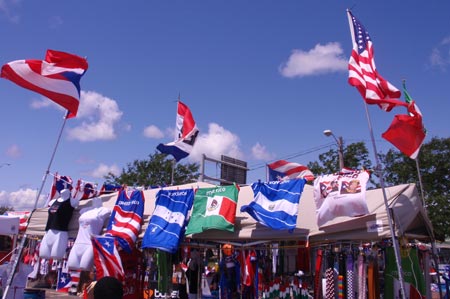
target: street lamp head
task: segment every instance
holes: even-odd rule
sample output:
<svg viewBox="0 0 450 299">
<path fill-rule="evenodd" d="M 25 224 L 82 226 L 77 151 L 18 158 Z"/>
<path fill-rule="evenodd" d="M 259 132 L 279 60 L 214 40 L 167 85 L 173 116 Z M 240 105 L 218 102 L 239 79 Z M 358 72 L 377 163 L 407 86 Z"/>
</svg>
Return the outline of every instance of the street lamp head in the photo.
<svg viewBox="0 0 450 299">
<path fill-rule="evenodd" d="M 333 135 L 332 131 L 327 129 L 328 130 L 324 130 L 323 133 L 324 135 L 328 137 L 329 136 Z"/>
</svg>

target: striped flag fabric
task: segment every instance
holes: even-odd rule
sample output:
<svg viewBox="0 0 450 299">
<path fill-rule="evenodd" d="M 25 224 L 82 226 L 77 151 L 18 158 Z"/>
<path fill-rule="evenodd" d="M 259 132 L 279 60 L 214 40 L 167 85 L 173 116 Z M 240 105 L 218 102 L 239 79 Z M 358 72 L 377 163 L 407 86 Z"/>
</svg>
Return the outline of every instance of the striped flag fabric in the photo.
<svg viewBox="0 0 450 299">
<path fill-rule="evenodd" d="M 57 173 L 55 173 L 53 177 L 53 180 L 49 195 L 45 206 L 47 206 L 49 202 L 53 199 L 57 199 L 59 197 L 62 190 L 67 189 L 71 191 L 73 188 L 73 181 L 71 177 L 69 176 L 62 176 Z"/>
<path fill-rule="evenodd" d="M 116 237 L 121 248 L 125 250 L 126 252 L 131 253 L 138 235 L 141 229 L 145 198 L 143 190 L 136 190 L 122 189 L 119 193 L 108 224 L 106 233 L 105 234 Z"/>
<path fill-rule="evenodd" d="M 72 189 L 72 198 L 74 198 L 78 200 L 83 200 L 91 198 L 97 196 L 97 184 L 92 182 L 89 182 L 78 178 L 76 186 Z"/>
<path fill-rule="evenodd" d="M 367 104 L 377 104 L 382 109 L 388 112 L 397 106 L 402 106 L 407 107 L 406 103 L 399 100 L 401 93 L 398 89 L 382 77 L 378 72 L 375 66 L 373 44 L 368 32 L 358 19 L 354 17 L 350 10 L 347 11 L 353 47 L 348 66 L 349 72 L 349 77 L 348 81 L 350 85 L 356 87 Z"/>
<path fill-rule="evenodd" d="M 94 255 L 94 265 L 96 269 L 96 279 L 98 280 L 103 277 L 108 276 L 115 277 L 121 281 L 125 280 L 124 279 L 124 271 L 121 260 L 120 256 L 117 249 L 117 241 L 115 238 L 108 236 L 93 235 L 92 240 Z"/>
<path fill-rule="evenodd" d="M 192 207 L 194 199 L 194 189 L 184 189 L 182 190 L 160 190 L 156 196 L 155 209 L 152 215 L 142 241 L 142 248 L 155 248 L 172 253 L 177 252 L 181 239 L 184 235 L 185 225 L 186 225 L 188 213 Z"/>
<path fill-rule="evenodd" d="M 177 136 L 175 141 L 165 144 L 160 144 L 156 147 L 161 153 L 168 154 L 172 155 L 177 162 L 182 159 L 188 156 L 191 152 L 194 145 L 199 132 L 192 114 L 188 106 L 178 100 L 177 112 L 176 125 Z"/>
<path fill-rule="evenodd" d="M 68 110 L 67 118 L 75 117 L 78 110 L 80 95 L 80 80 L 88 68 L 88 64 L 86 59 L 69 53 L 48 49 L 46 53 L 45 60 L 18 60 L 10 62 L 2 66 L 1 73 L 1 77 L 9 80 L 22 87 L 38 93 L 50 99 Z"/>
<path fill-rule="evenodd" d="M 303 165 L 298 163 L 290 162 L 283 160 L 278 160 L 268 165 L 269 181 L 286 180 L 292 179 L 303 178 L 309 181 L 314 180 L 314 175 L 307 167 Z"/>
<path fill-rule="evenodd" d="M 239 187 L 235 184 L 227 186 L 220 186 L 208 188 L 201 188 L 197 189 L 194 199 L 192 214 L 186 229 L 185 235 L 200 233 L 206 230 L 213 229 L 223 230 L 227 231 L 234 232 L 234 227 L 238 197 Z"/>
<path fill-rule="evenodd" d="M 15 217 L 19 217 L 19 230 L 20 232 L 24 232 L 26 230 L 28 222 L 29 216 L 30 218 L 31 212 L 29 211 L 7 211 L 3 214 L 5 215 Z"/>
<path fill-rule="evenodd" d="M 74 285 L 77 286 L 79 282 L 80 278 L 80 271 L 73 270 L 69 270 L 68 264 L 66 260 L 65 259 L 59 268 L 58 267 L 57 276 L 57 283 L 56 290 L 59 292 L 68 292 L 70 288 Z"/>
<path fill-rule="evenodd" d="M 249 205 L 243 205 L 241 208 L 241 212 L 246 212 L 261 224 L 266 226 L 275 230 L 287 230 L 292 231 L 296 227 L 298 211 L 298 206 L 300 199 L 306 180 L 304 179 L 295 179 L 297 180 L 275 181 L 271 181 L 266 183 L 262 182 L 257 182 L 252 184 L 254 199 Z"/>
</svg>

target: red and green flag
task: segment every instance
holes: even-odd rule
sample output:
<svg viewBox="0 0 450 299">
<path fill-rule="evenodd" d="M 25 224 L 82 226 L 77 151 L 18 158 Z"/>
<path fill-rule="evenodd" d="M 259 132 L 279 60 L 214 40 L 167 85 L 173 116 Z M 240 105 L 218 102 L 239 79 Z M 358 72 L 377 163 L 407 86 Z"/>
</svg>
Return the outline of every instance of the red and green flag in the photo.
<svg viewBox="0 0 450 299">
<path fill-rule="evenodd" d="M 232 185 L 228 186 L 220 186 L 209 188 L 201 188 L 197 190 L 194 199 L 192 214 L 186 229 L 185 235 L 200 233 L 206 230 L 213 229 L 223 230 L 227 231 L 234 232 L 234 227 L 236 212 L 239 189 L 237 185 Z"/>
<path fill-rule="evenodd" d="M 416 159 L 425 138 L 425 134 L 426 132 L 423 125 L 422 114 L 414 100 L 412 100 L 406 89 L 405 85 L 403 85 L 404 90 L 405 100 L 408 104 L 408 114 L 396 115 L 387 131 L 382 134 L 382 137 L 392 144 L 404 154 L 412 159 Z"/>
</svg>

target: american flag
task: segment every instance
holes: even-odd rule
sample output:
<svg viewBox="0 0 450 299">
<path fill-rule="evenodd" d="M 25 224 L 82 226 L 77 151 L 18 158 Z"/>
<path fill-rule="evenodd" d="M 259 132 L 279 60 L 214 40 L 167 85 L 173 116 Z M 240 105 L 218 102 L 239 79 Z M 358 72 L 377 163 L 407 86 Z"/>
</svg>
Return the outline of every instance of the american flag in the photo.
<svg viewBox="0 0 450 299">
<path fill-rule="evenodd" d="M 376 68 L 374 58 L 373 44 L 369 34 L 365 28 L 352 14 L 348 9 L 347 12 L 352 39 L 353 47 L 348 66 L 349 72 L 349 84 L 356 87 L 367 104 L 378 104 L 384 110 L 388 112 L 397 106 L 407 106 L 404 102 L 399 100 L 401 93 L 397 88 L 381 77 Z"/>
<path fill-rule="evenodd" d="M 107 236 L 93 235 L 92 237 L 92 241 L 94 253 L 94 264 L 96 268 L 97 274 L 97 280 L 103 277 L 107 276 L 111 276 L 115 277 L 121 281 L 125 280 L 124 279 L 124 271 L 121 260 L 120 256 L 117 249 L 115 238 Z"/>
<path fill-rule="evenodd" d="M 290 162 L 283 160 L 279 160 L 267 165 L 269 173 L 269 181 L 277 181 L 282 180 L 303 178 L 309 181 L 314 180 L 314 174 L 305 166 L 301 164 Z"/>
</svg>

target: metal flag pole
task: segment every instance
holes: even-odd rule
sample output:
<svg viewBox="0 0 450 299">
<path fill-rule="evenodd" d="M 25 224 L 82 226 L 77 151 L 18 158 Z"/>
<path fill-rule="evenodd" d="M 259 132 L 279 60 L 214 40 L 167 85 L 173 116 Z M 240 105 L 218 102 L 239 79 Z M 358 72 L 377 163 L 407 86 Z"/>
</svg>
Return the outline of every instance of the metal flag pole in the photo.
<svg viewBox="0 0 450 299">
<path fill-rule="evenodd" d="M 378 174 L 383 195 L 385 207 L 387 213 L 388 221 L 390 232 L 395 254 L 396 261 L 398 272 L 398 276 L 403 299 L 406 299 L 405 287 L 404 283 L 400 252 L 398 243 L 395 237 L 395 232 L 393 227 L 393 223 L 390 211 L 385 189 L 382 168 L 378 156 L 370 116 L 367 103 L 364 100 L 365 106 L 365 110 L 372 142 L 375 157 L 376 165 L 375 170 Z"/>
<path fill-rule="evenodd" d="M 177 127 L 178 113 L 178 107 L 180 100 L 180 93 L 179 93 L 177 102 L 175 127 L 175 133 L 174 140 L 176 141 L 179 139 Z M 171 182 L 172 187 L 174 184 L 174 177 L 176 164 L 176 160 L 174 158 L 172 161 Z"/>
<path fill-rule="evenodd" d="M 27 220 L 26 227 L 28 226 L 31 218 L 33 214 L 37 207 L 38 202 L 47 178 L 48 174 L 50 173 L 50 169 L 55 156 L 56 152 L 58 146 L 65 126 L 69 112 L 67 112 L 65 116 L 54 148 L 47 168 L 43 177 L 41 185 L 36 197 L 33 210 L 31 211 L 30 215 Z M 11 285 L 19 262 L 24 248 L 27 237 L 25 233 L 22 237 L 19 248 L 10 273 L 8 277 L 7 283 L 3 294 L 2 299 L 6 299 L 9 289 Z"/>
<path fill-rule="evenodd" d="M 426 207 L 426 203 L 424 195 L 424 189 L 423 187 L 421 174 L 419 164 L 419 155 L 414 159 L 415 161 L 416 167 L 419 183 L 421 195 L 422 203 L 425 212 L 428 216 L 428 212 Z M 431 239 L 431 255 L 436 267 L 438 268 L 438 260 L 437 261 L 436 255 L 437 249 L 436 251 L 434 231 L 427 231 L 430 235 Z M 437 269 L 436 273 L 438 281 L 440 281 L 440 277 L 439 270 Z M 441 298 L 443 298 L 442 288 L 439 288 L 440 299 Z M 428 230 L 428 226 L 427 225 L 427 230 Z"/>
</svg>

